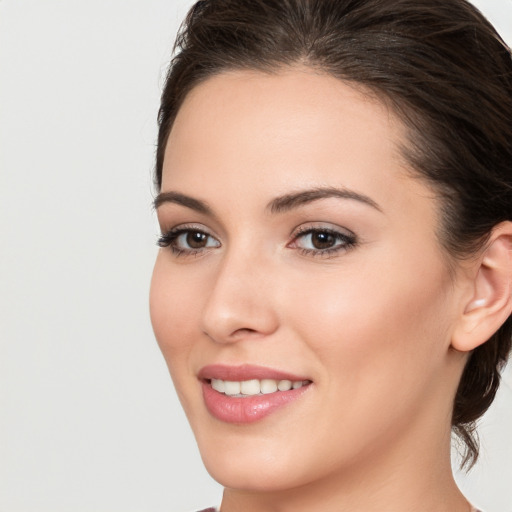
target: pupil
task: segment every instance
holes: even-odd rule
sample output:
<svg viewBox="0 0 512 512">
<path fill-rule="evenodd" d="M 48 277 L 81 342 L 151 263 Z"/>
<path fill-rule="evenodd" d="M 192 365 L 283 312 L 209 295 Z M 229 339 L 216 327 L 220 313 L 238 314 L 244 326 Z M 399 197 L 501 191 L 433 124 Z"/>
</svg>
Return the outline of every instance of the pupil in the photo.
<svg viewBox="0 0 512 512">
<path fill-rule="evenodd" d="M 199 232 L 191 232 L 187 234 L 187 244 L 192 248 L 201 248 L 205 246 L 207 237 L 208 236 L 203 233 Z"/>
<path fill-rule="evenodd" d="M 313 244 L 316 249 L 323 249 L 328 248 L 333 246 L 335 239 L 333 235 L 329 233 L 323 232 L 314 233 L 312 239 Z"/>
</svg>

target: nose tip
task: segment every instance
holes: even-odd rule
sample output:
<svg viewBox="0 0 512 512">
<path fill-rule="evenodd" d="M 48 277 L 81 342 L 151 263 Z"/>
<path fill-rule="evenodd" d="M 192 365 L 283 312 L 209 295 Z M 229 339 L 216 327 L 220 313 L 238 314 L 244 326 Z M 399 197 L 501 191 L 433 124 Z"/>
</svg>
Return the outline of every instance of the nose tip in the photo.
<svg viewBox="0 0 512 512">
<path fill-rule="evenodd" d="M 267 279 L 263 278 L 258 272 L 245 266 L 237 271 L 234 266 L 226 264 L 219 272 L 202 313 L 202 329 L 204 333 L 217 343 L 232 343 L 244 339 L 261 337 L 272 334 L 278 327 L 277 312 L 272 299 L 273 295 Z"/>
</svg>

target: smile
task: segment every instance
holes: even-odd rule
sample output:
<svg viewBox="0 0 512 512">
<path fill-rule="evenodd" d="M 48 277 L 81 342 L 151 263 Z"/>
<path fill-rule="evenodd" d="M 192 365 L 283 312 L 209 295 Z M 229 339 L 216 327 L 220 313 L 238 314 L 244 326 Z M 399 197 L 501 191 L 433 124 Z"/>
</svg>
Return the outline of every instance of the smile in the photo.
<svg viewBox="0 0 512 512">
<path fill-rule="evenodd" d="M 292 389 L 298 389 L 310 383 L 310 381 L 293 381 L 286 379 L 281 380 L 269 379 L 255 379 L 240 381 L 233 381 L 217 379 L 211 379 L 210 384 L 213 389 L 228 396 L 239 397 L 244 397 L 269 394 L 279 392 L 288 391 Z"/>
<path fill-rule="evenodd" d="M 256 422 L 277 411 L 299 400 L 312 386 L 312 380 L 269 368 L 249 365 L 235 366 L 212 365 L 203 368 L 198 376 L 202 386 L 204 404 L 207 410 L 213 417 L 222 422 L 241 425 Z"/>
</svg>

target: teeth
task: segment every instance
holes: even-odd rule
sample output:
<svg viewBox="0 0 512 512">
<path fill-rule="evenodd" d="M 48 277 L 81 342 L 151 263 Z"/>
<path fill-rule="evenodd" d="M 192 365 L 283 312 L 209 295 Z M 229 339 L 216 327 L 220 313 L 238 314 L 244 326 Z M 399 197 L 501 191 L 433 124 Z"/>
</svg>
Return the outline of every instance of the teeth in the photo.
<svg viewBox="0 0 512 512">
<path fill-rule="evenodd" d="M 219 379 L 212 379 L 211 382 L 212 388 L 217 391 L 223 393 L 224 393 L 225 389 L 224 381 Z"/>
<path fill-rule="evenodd" d="M 259 380 L 255 379 L 244 381 L 224 381 L 220 379 L 211 379 L 211 385 L 213 389 L 221 393 L 224 393 L 229 396 L 235 396 L 239 397 L 246 396 L 252 396 L 260 394 L 268 394 L 280 391 L 287 391 L 293 389 L 297 389 L 309 383 L 311 381 L 297 381 L 283 380 L 265 379 Z"/>
<path fill-rule="evenodd" d="M 243 381 L 241 382 L 240 386 L 241 394 L 246 395 L 254 395 L 259 393 L 260 391 L 260 383 L 258 380 L 254 379 L 255 380 Z"/>
<path fill-rule="evenodd" d="M 268 379 L 263 379 L 260 385 L 262 395 L 263 394 L 267 394 L 276 392 L 278 389 L 278 384 L 276 380 Z"/>
<path fill-rule="evenodd" d="M 224 383 L 225 391 L 224 389 L 225 394 L 230 396 L 232 395 L 236 395 L 240 394 L 241 388 L 240 382 L 232 381 L 225 381 Z"/>
<path fill-rule="evenodd" d="M 282 380 L 278 382 L 278 390 L 281 391 L 287 391 L 291 389 L 292 387 L 292 381 L 288 380 Z"/>
</svg>

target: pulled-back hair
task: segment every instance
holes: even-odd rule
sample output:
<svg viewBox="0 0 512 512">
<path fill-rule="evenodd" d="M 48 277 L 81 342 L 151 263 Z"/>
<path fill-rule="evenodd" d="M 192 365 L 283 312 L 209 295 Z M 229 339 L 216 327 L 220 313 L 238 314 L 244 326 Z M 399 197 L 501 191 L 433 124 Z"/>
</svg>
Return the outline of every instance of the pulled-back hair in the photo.
<svg viewBox="0 0 512 512">
<path fill-rule="evenodd" d="M 206 79 L 224 71 L 247 69 L 272 73 L 283 67 L 300 64 L 362 86 L 388 104 L 408 128 L 408 142 L 401 150 L 415 173 L 427 180 L 441 198 L 440 242 L 455 260 L 471 256 L 484 246 L 493 227 L 504 220 L 512 220 L 512 59 L 510 50 L 483 15 L 465 0 L 202 0 L 193 6 L 179 32 L 161 100 L 155 181 L 160 190 L 165 146 L 178 110 L 191 89 Z M 500 372 L 509 355 L 512 338 L 512 320 L 510 316 L 502 327 L 484 344 L 475 349 L 469 357 L 457 391 L 453 408 L 452 429 L 464 441 L 467 448 L 463 462 L 472 465 L 478 456 L 478 442 L 475 431 L 476 422 L 493 402 L 500 380 Z"/>
</svg>

